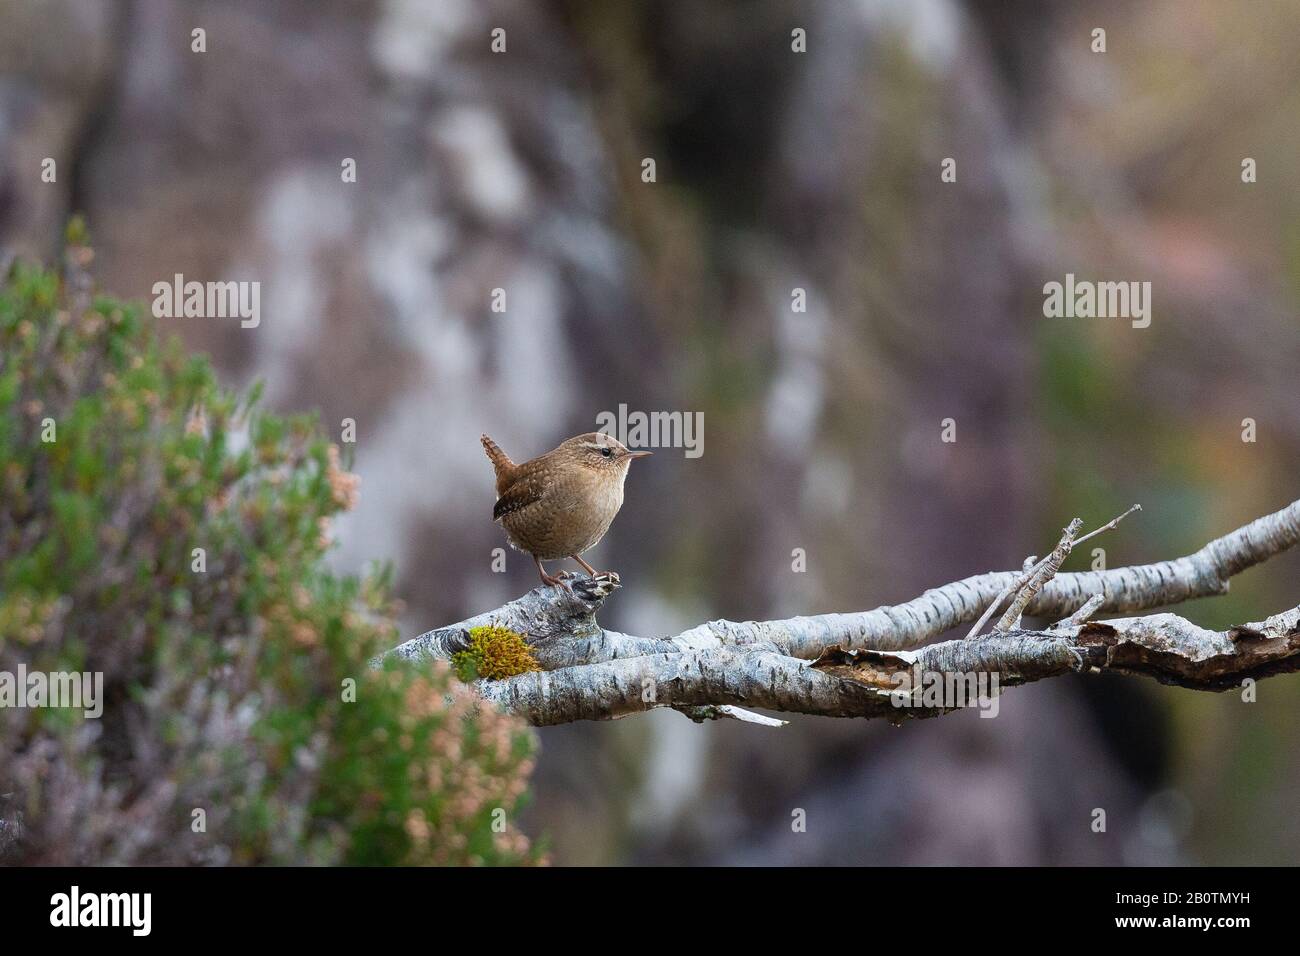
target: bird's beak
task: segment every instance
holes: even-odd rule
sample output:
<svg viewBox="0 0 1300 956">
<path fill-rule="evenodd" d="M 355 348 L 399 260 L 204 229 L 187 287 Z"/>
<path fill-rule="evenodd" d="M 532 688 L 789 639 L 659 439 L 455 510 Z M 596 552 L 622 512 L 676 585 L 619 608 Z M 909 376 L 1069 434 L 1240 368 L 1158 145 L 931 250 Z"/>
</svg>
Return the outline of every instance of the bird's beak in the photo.
<svg viewBox="0 0 1300 956">
<path fill-rule="evenodd" d="M 654 454 L 650 451 L 642 450 L 640 451 L 629 451 L 627 456 L 631 459 L 646 457 Z"/>
</svg>

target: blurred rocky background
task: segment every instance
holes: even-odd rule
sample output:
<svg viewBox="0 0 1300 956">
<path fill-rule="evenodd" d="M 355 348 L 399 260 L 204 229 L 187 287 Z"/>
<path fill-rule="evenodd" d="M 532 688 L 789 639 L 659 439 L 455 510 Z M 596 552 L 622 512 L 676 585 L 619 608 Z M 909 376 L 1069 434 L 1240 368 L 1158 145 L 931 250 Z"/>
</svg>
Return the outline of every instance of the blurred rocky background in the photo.
<svg viewBox="0 0 1300 956">
<path fill-rule="evenodd" d="M 338 528 L 340 570 L 392 559 L 411 634 L 497 605 L 536 583 L 530 560 L 511 552 L 506 574 L 492 574 L 491 472 L 476 438 L 486 430 L 517 460 L 539 454 L 616 409 L 704 412 L 704 456 L 665 449 L 632 474 L 622 515 L 590 560 L 625 577 L 602 623 L 632 633 L 667 634 L 711 617 L 763 618 L 872 607 L 1046 550 L 1074 514 L 1093 527 L 1139 501 L 1145 510 L 1099 541 L 1111 566 L 1174 556 L 1297 497 L 1300 214 L 1299 9 L 1284 0 L 1189 0 L 1080 4 L 1018 0 L 643 0 L 618 4 L 567 0 L 0 0 L 0 251 L 52 261 L 69 214 L 86 214 L 102 287 L 148 301 L 155 281 L 260 280 L 263 321 L 165 320 L 237 385 L 263 378 L 273 408 L 314 409 L 337 438 L 343 418 L 356 419 L 360 505 Z M 1296 863 L 1300 850 L 1291 797 L 1300 781 L 1300 681 L 1283 677 L 1261 684 L 1258 703 L 1116 680 L 1058 680 L 1009 692 L 995 721 L 971 712 L 901 727 L 808 717 L 780 731 L 740 724 L 697 726 L 677 714 L 544 730 L 526 827 L 562 863 Z M 1042 285 L 1065 276 L 1153 283 L 1153 322 L 1043 318 Z M 1186 608 L 1209 627 L 1259 618 L 1295 604 L 1300 561 L 1290 555 L 1235 580 L 1232 595 Z M 1257 160 L 1258 183 L 1242 183 L 1243 158 Z M 807 833 L 791 833 L 793 809 L 807 810 Z M 940 442 L 942 419 L 956 420 L 957 442 Z M 41 181 L 43 158 L 56 159 L 57 182 Z M 791 311 L 793 288 L 806 289 L 807 312 Z M 946 157 L 956 158 L 957 182 L 939 180 Z M 341 182 L 343 159 L 356 159 L 357 182 Z M 1258 441 L 1242 442 L 1242 419 L 1257 421 Z M 1096 807 L 1107 810 L 1107 833 L 1090 829 Z M 791 571 L 793 549 L 805 549 L 807 572 Z M 1106 29 L 1106 53 L 1091 52 L 1095 28 Z M 492 290 L 506 290 L 506 312 L 491 311 Z M 807 52 L 792 51 L 792 30 L 806 30 Z M 206 31 L 206 53 L 191 51 L 193 29 Z"/>
</svg>

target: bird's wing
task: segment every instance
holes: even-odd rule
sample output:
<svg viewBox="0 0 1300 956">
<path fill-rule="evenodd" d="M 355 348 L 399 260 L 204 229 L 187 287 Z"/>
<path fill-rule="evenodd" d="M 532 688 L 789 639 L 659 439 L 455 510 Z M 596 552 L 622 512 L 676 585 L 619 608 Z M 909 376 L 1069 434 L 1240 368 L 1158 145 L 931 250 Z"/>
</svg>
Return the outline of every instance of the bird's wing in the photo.
<svg viewBox="0 0 1300 956">
<path fill-rule="evenodd" d="M 493 512 L 493 520 L 499 520 L 505 516 L 519 511 L 540 500 L 545 492 L 547 484 L 544 471 L 529 469 L 518 475 L 505 490 L 496 501 Z"/>
</svg>

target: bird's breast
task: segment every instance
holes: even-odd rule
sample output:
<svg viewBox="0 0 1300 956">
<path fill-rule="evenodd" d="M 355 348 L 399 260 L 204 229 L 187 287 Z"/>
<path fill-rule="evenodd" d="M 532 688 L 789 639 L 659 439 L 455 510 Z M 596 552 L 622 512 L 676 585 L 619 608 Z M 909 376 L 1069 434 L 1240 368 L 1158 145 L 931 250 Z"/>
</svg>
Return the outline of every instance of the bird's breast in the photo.
<svg viewBox="0 0 1300 956">
<path fill-rule="evenodd" d="M 602 539 L 623 503 L 623 481 L 595 480 L 580 473 L 565 477 L 550 484 L 538 502 L 502 517 L 502 524 L 514 545 L 545 560 L 562 558 L 588 550 Z"/>
<path fill-rule="evenodd" d="M 580 553 L 595 546 L 606 533 L 623 502 L 623 487 L 621 482 L 598 482 L 582 496 L 581 500 L 574 502 L 570 510 L 572 525 L 571 554 Z"/>
</svg>

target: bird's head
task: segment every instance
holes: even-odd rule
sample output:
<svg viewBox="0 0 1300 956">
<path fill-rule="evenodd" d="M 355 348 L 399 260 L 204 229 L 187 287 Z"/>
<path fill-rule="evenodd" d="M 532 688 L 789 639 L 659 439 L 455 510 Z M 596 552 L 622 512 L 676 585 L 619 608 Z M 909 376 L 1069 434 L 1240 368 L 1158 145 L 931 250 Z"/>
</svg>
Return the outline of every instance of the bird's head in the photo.
<svg viewBox="0 0 1300 956">
<path fill-rule="evenodd" d="M 631 460 L 651 455 L 651 451 L 632 451 L 611 435 L 597 432 L 593 432 L 577 436 L 566 441 L 562 446 L 572 459 L 584 466 L 605 474 L 618 474 L 625 476 Z"/>
</svg>

